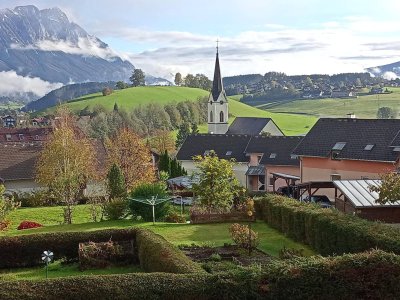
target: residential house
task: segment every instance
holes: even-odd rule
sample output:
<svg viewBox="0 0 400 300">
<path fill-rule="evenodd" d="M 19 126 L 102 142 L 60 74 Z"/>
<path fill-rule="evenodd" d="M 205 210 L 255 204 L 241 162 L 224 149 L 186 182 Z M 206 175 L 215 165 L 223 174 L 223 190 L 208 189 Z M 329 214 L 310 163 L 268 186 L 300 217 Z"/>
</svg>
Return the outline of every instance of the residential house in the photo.
<svg viewBox="0 0 400 300">
<path fill-rule="evenodd" d="M 5 185 L 6 191 L 19 193 L 30 192 L 43 188 L 35 182 L 35 176 L 36 162 L 43 148 L 43 142 L 17 142 L 6 142 L 0 143 L 0 180 Z M 93 145 L 95 149 L 96 153 L 99 174 L 105 174 L 106 151 L 102 142 L 97 140 L 93 140 Z M 90 182 L 83 193 L 87 196 L 100 194 L 105 192 L 103 183 L 99 182 Z"/>
<path fill-rule="evenodd" d="M 38 127 L 37 126 L 41 127 L 45 126 L 49 126 L 51 123 L 50 119 L 43 117 L 36 117 L 38 118 L 33 118 L 31 121 L 32 126 Z"/>
<path fill-rule="evenodd" d="M 292 153 L 298 156 L 300 160 L 301 182 L 363 179 L 379 179 L 381 173 L 391 172 L 396 171 L 399 165 L 400 143 L 400 120 L 390 119 L 375 119 L 321 118 L 317 122 L 295 149 Z M 333 198 L 332 193 L 330 193 L 329 197 Z"/>
<path fill-rule="evenodd" d="M 250 191 L 272 191 L 287 184 L 285 180 L 280 178 L 275 181 L 272 174 L 284 174 L 292 176 L 300 176 L 300 165 L 297 156 L 292 154 L 293 150 L 302 139 L 302 137 L 296 136 L 272 136 L 268 137 L 262 136 L 254 136 L 251 139 L 245 151 L 249 158 L 249 167 L 246 172 L 247 178 L 247 186 Z"/>
<path fill-rule="evenodd" d="M 2 121 L 3 127 L 10 128 L 15 127 L 16 125 L 16 118 L 12 117 L 14 116 L 8 115 L 3 117 L 2 116 Z"/>
<path fill-rule="evenodd" d="M 0 143 L 15 142 L 42 142 L 47 140 L 49 135 L 52 131 L 52 127 L 43 127 L 41 128 L 0 128 Z"/>
<path fill-rule="evenodd" d="M 236 117 L 232 124 L 228 128 L 227 134 L 236 134 L 253 135 L 257 135 L 264 134 L 274 136 L 283 136 L 283 133 L 271 118 L 244 117 Z"/>
<path fill-rule="evenodd" d="M 330 95 L 331 98 L 353 98 L 357 97 L 357 93 L 353 91 L 349 91 L 333 90 Z"/>
<path fill-rule="evenodd" d="M 300 174 L 299 162 L 296 156 L 291 154 L 293 149 L 301 139 L 301 137 L 238 135 L 232 134 L 216 135 L 200 134 L 198 135 L 189 135 L 177 153 L 177 158 L 189 174 L 196 171 L 196 167 L 193 161 L 193 157 L 197 155 L 207 155 L 211 150 L 215 151 L 218 157 L 225 159 L 235 159 L 234 173 L 242 185 L 253 191 L 273 191 L 272 173 L 279 173 L 297 176 Z M 280 179 L 275 183 L 275 188 L 286 185 L 285 181 Z"/>
</svg>

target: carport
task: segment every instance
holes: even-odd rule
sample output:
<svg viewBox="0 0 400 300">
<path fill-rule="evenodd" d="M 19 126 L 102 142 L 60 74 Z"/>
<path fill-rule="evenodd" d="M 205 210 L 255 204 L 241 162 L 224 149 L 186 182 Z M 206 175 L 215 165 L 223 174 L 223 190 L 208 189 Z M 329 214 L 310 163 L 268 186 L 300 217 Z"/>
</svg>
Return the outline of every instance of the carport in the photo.
<svg viewBox="0 0 400 300">
<path fill-rule="evenodd" d="M 316 192 L 320 189 L 334 189 L 335 187 L 332 181 L 311 181 L 309 182 L 301 183 L 295 186 L 297 197 L 296 197 L 299 201 L 305 195 L 310 196 L 315 195 Z"/>
<path fill-rule="evenodd" d="M 271 173 L 272 177 L 273 185 L 273 192 L 276 192 L 276 186 L 275 184 L 277 179 L 284 179 L 286 183 L 287 187 L 294 186 L 295 186 L 296 181 L 300 180 L 300 178 L 301 177 L 288 174 L 280 173 Z"/>
</svg>

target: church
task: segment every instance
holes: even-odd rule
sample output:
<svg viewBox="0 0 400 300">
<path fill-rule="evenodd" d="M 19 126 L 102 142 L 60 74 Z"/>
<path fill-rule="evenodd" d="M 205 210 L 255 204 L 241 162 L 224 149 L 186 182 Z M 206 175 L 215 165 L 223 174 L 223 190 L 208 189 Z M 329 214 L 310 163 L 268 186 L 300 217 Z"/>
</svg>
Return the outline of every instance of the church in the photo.
<svg viewBox="0 0 400 300">
<path fill-rule="evenodd" d="M 207 155 L 212 149 L 221 159 L 235 159 L 234 172 L 241 184 L 251 191 L 269 191 L 287 184 L 284 180 L 276 179 L 275 173 L 282 173 L 300 176 L 299 160 L 291 152 L 303 137 L 286 137 L 272 119 L 268 118 L 244 117 L 236 117 L 229 127 L 229 101 L 224 90 L 220 66 L 218 47 L 217 49 L 212 89 L 208 99 L 208 134 L 196 134 L 188 136 L 178 151 L 177 158 L 189 174 L 197 171 L 192 159 L 195 155 Z"/>
</svg>

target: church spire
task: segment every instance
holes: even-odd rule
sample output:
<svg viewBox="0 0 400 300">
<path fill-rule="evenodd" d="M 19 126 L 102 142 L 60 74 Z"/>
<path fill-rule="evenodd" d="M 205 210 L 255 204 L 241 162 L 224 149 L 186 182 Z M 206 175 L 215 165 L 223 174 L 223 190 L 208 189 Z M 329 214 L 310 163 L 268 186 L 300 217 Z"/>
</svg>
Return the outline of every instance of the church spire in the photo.
<svg viewBox="0 0 400 300">
<path fill-rule="evenodd" d="M 219 61 L 218 40 L 217 41 L 217 48 L 215 66 L 214 75 L 213 84 L 211 92 L 213 97 L 213 100 L 216 101 L 223 90 L 223 87 L 221 74 Z"/>
</svg>

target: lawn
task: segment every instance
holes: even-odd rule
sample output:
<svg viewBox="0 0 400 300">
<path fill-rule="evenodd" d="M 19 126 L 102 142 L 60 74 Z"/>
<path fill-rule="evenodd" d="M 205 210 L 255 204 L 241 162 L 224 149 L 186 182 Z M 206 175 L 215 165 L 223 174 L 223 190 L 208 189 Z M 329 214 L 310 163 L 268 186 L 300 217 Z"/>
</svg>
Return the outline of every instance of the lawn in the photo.
<svg viewBox="0 0 400 300">
<path fill-rule="evenodd" d="M 66 105 L 74 112 L 78 112 L 87 106 L 91 108 L 99 104 L 105 107 L 106 109 L 112 111 L 115 102 L 120 109 L 131 110 L 135 107 L 151 103 L 157 103 L 163 105 L 173 102 L 177 102 L 189 100 L 196 100 L 200 97 L 208 96 L 210 92 L 196 88 L 180 87 L 158 86 L 147 86 L 143 87 L 136 87 L 119 90 L 115 90 L 111 95 L 105 96 L 100 93 L 86 95 L 77 99 L 69 101 Z"/>
<path fill-rule="evenodd" d="M 103 275 L 118 274 L 133 273 L 142 272 L 139 266 L 135 265 L 123 266 L 119 266 L 111 267 L 103 269 L 95 269 L 80 271 L 78 263 L 64 265 L 59 261 L 50 264 L 48 270 L 48 278 L 54 278 L 71 276 L 84 275 Z M 40 280 L 46 278 L 46 273 L 44 265 L 43 267 L 21 268 L 14 269 L 10 270 L 5 269 L 0 271 L 0 280 Z"/>
<path fill-rule="evenodd" d="M 91 221 L 88 205 L 80 205 L 75 208 L 74 220 L 75 224 L 69 225 L 59 225 L 62 220 L 62 207 L 26 208 L 19 209 L 11 214 L 12 228 L 2 235 L 14 235 L 38 233 L 53 232 L 78 231 L 90 231 L 108 228 L 125 228 L 131 226 L 145 227 L 165 237 L 167 240 L 176 245 L 183 244 L 211 244 L 219 247 L 225 243 L 232 243 L 228 230 L 229 224 L 225 223 L 211 224 L 182 224 L 160 223 L 153 224 L 148 222 L 133 221 L 128 219 L 116 221 L 104 221 L 95 223 Z M 259 221 L 252 225 L 254 230 L 258 232 L 260 239 L 260 243 L 259 248 L 273 256 L 278 256 L 279 250 L 284 246 L 288 248 L 304 249 L 305 255 L 311 255 L 315 254 L 310 248 L 300 243 L 295 242 L 270 227 L 264 222 Z M 22 220 L 36 221 L 46 226 L 41 228 L 19 231 L 15 229 Z"/>
<path fill-rule="evenodd" d="M 298 100 L 267 108 L 269 111 L 277 113 L 300 113 L 312 115 L 320 117 L 346 117 L 346 114 L 351 113 L 355 113 L 358 118 L 376 118 L 378 108 L 383 107 L 389 107 L 397 111 L 400 103 L 400 88 L 395 88 L 389 87 L 388 89 L 394 92 L 390 94 L 370 95 L 362 95 L 357 98 L 339 99 L 332 98 L 308 100 Z"/>
</svg>

